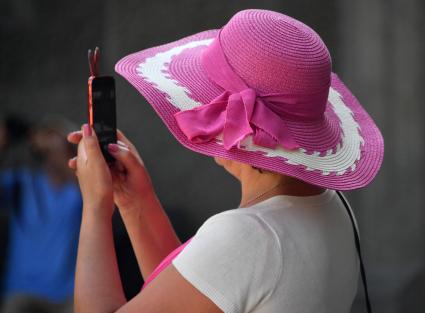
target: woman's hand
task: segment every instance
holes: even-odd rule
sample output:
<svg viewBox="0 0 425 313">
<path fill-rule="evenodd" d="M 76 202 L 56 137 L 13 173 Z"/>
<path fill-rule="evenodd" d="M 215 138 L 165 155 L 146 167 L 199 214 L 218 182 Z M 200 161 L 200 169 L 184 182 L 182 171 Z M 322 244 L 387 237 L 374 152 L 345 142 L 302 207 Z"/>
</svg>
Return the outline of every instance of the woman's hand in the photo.
<svg viewBox="0 0 425 313">
<path fill-rule="evenodd" d="M 142 208 L 146 206 L 146 201 L 151 200 L 151 197 L 155 195 L 150 177 L 139 154 L 133 144 L 126 138 L 122 132 L 117 130 L 118 144 L 111 144 L 107 147 L 110 153 L 117 161 L 110 169 L 112 180 L 114 203 L 119 207 L 121 214 L 125 215 L 129 213 L 139 212 Z M 80 142 L 81 138 L 83 138 L 81 130 L 68 134 L 68 141 L 76 144 Z M 69 163 L 70 167 L 78 170 L 78 163 L 72 158 Z"/>
<path fill-rule="evenodd" d="M 80 139 L 78 143 L 78 151 L 77 156 L 70 160 L 69 164 L 76 170 L 84 205 L 84 213 L 95 214 L 96 217 L 104 217 L 110 219 L 112 216 L 114 208 L 113 201 L 113 191 L 112 178 L 106 162 L 104 159 L 95 133 L 88 124 L 84 124 L 80 133 Z"/>
<path fill-rule="evenodd" d="M 151 179 L 137 150 L 133 144 L 126 138 L 122 132 L 118 130 L 117 133 L 118 143 L 109 145 L 109 151 L 117 161 L 112 171 L 114 191 L 114 201 L 119 208 L 122 215 L 128 212 L 132 212 L 140 210 L 145 206 L 146 200 L 151 200 L 150 197 L 155 195 Z"/>
</svg>

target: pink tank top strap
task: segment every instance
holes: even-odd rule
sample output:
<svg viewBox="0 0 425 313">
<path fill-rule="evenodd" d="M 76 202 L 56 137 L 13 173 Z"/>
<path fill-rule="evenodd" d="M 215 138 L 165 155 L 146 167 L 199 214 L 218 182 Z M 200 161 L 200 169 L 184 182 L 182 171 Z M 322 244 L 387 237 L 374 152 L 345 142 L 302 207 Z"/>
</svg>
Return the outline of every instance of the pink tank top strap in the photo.
<svg viewBox="0 0 425 313">
<path fill-rule="evenodd" d="M 170 265 L 174 258 L 176 258 L 192 239 L 193 238 L 191 238 L 174 250 L 165 258 L 160 263 L 146 280 L 142 288 L 142 290 L 152 281 L 169 265 Z"/>
</svg>

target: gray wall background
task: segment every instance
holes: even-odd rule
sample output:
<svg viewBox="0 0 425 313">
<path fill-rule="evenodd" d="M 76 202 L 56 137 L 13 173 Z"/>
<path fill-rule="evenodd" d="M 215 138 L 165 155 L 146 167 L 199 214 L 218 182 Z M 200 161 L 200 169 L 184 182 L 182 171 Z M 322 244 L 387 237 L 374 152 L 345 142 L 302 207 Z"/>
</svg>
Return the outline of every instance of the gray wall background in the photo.
<svg viewBox="0 0 425 313">
<path fill-rule="evenodd" d="M 424 0 L 344 0 L 310 1 L 306 0 L 222 1 L 181 0 L 131 1 L 95 0 L 89 1 L 1 0 L 0 7 L 0 114 L 11 111 L 23 113 L 35 120 L 49 114 L 63 114 L 78 124 L 84 123 L 86 116 L 87 48 L 99 45 L 103 52 L 101 69 L 112 74 L 115 62 L 126 54 L 174 40 L 202 30 L 221 27 L 238 10 L 246 8 L 265 8 L 279 11 L 297 18 L 314 28 L 322 37 L 330 49 L 334 62 L 334 69 L 357 96 L 382 130 L 386 145 L 384 165 L 373 183 L 365 189 L 348 193 L 358 220 L 362 238 L 364 259 L 368 273 L 373 304 L 376 312 L 394 313 L 425 312 L 425 175 L 424 157 L 425 113 L 423 91 L 425 81 Z M 166 210 L 178 219 L 185 219 L 190 230 L 194 232 L 207 217 L 222 210 L 234 208 L 239 204 L 239 186 L 233 178 L 215 165 L 211 158 L 193 153 L 179 145 L 143 98 L 121 78 L 117 76 L 118 124 L 137 146 L 151 174 L 158 194 Z M 363 312 L 363 294 L 361 289 L 352 312 Z"/>
</svg>

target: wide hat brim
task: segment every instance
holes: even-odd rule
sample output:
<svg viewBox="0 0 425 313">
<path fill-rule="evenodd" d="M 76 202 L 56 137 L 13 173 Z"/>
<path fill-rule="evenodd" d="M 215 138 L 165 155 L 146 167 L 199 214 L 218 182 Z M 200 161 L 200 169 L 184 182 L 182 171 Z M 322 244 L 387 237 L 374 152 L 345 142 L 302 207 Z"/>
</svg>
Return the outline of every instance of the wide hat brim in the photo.
<svg viewBox="0 0 425 313">
<path fill-rule="evenodd" d="M 375 177 L 382 163 L 384 148 L 382 135 L 371 118 L 350 91 L 333 72 L 325 118 L 319 122 L 309 122 L 303 123 L 289 120 L 285 123 L 302 148 L 291 151 L 278 146 L 275 150 L 255 145 L 251 136 L 245 138 L 240 148 L 225 149 L 220 136 L 208 143 L 193 143 L 183 133 L 176 122 L 174 114 L 182 110 L 192 109 L 198 106 L 208 103 L 223 92 L 219 87 L 209 80 L 200 63 L 200 54 L 216 36 L 219 30 L 208 30 L 170 43 L 140 51 L 122 58 L 115 66 L 115 70 L 132 84 L 148 101 L 178 141 L 190 150 L 210 156 L 217 156 L 250 164 L 254 166 L 297 178 L 309 183 L 334 190 L 351 190 L 365 186 Z"/>
</svg>

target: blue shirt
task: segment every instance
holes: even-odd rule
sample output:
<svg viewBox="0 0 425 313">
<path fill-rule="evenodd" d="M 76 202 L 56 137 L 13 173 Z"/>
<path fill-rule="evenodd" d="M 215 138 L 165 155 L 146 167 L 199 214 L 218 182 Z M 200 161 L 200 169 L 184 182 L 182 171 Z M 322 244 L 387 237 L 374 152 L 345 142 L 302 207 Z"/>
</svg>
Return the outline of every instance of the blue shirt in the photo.
<svg viewBox="0 0 425 313">
<path fill-rule="evenodd" d="M 44 172 L 40 171 L 31 171 L 27 169 L 9 170 L 0 173 L 0 186 L 2 190 L 2 202 L 12 201 L 14 188 L 20 185 L 18 213 L 10 215 L 9 240 L 5 275 L 3 283 L 3 290 L 4 294 L 24 293 L 42 297 L 55 302 L 61 302 L 71 297 L 73 293 L 75 269 L 79 231 L 81 220 L 82 202 L 80 192 L 77 184 L 73 182 L 57 187 L 52 185 Z"/>
</svg>

